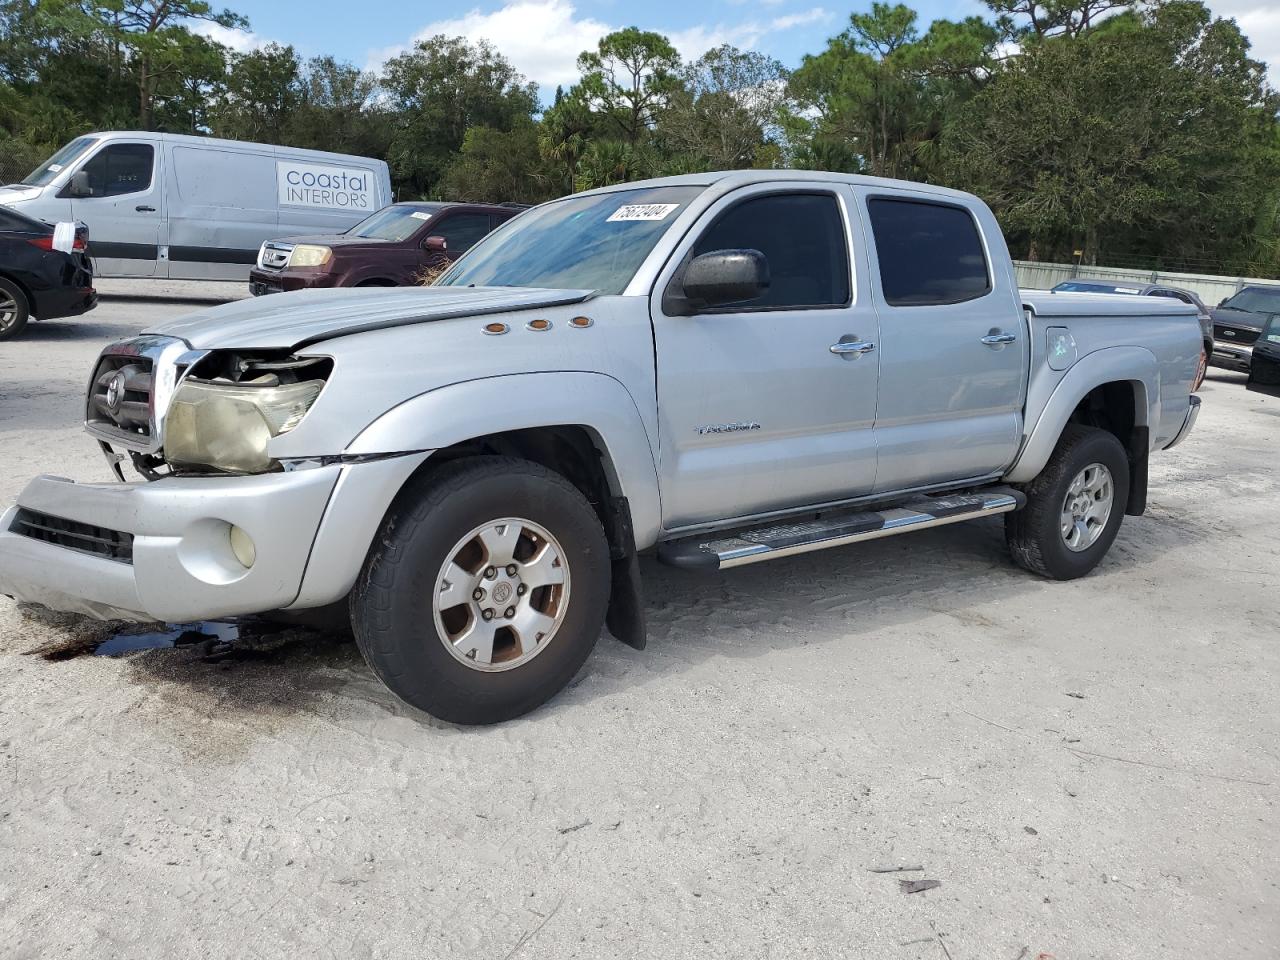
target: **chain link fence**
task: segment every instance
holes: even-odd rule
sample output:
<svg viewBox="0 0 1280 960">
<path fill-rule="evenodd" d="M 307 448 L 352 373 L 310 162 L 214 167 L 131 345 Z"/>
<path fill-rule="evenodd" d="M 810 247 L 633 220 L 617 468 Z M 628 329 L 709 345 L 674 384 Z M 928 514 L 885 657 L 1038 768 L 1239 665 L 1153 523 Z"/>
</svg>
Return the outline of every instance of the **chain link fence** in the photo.
<svg viewBox="0 0 1280 960">
<path fill-rule="evenodd" d="M 12 140 L 0 140 L 0 185 L 16 183 L 24 178 L 46 158 L 45 152 Z"/>
</svg>

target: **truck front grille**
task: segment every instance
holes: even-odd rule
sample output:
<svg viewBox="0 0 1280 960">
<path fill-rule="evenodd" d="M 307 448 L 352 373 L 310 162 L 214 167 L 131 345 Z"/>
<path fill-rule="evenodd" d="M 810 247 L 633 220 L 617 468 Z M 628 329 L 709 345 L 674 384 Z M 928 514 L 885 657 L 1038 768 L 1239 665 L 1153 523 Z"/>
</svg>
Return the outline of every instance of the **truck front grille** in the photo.
<svg viewBox="0 0 1280 960">
<path fill-rule="evenodd" d="M 261 270 L 280 271 L 287 265 L 294 247 L 294 244 L 277 241 L 269 241 L 264 243 L 259 252 L 258 265 Z"/>
<path fill-rule="evenodd" d="M 124 563 L 133 563 L 133 537 L 131 533 L 112 530 L 19 507 L 9 530 L 13 533 L 58 546 Z"/>
<path fill-rule="evenodd" d="M 135 438 L 145 439 L 151 436 L 152 423 L 153 362 L 149 357 L 106 354 L 100 358 L 90 386 L 85 420 L 91 425 L 122 432 Z"/>
</svg>

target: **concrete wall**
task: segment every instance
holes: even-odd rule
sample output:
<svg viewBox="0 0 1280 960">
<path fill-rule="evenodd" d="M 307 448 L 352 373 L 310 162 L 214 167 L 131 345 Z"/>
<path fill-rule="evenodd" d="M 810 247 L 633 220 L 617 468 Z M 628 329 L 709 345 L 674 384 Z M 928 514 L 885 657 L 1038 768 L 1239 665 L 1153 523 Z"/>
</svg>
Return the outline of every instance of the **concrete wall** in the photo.
<svg viewBox="0 0 1280 960">
<path fill-rule="evenodd" d="M 1162 272 L 1066 264 L 1014 261 L 1019 285 L 1027 289 L 1048 289 L 1062 281 L 1078 277 L 1104 279 L 1119 283 L 1163 283 L 1195 291 L 1208 305 L 1213 306 L 1246 285 L 1261 285 L 1280 286 L 1280 281 L 1169 272 Z"/>
</svg>

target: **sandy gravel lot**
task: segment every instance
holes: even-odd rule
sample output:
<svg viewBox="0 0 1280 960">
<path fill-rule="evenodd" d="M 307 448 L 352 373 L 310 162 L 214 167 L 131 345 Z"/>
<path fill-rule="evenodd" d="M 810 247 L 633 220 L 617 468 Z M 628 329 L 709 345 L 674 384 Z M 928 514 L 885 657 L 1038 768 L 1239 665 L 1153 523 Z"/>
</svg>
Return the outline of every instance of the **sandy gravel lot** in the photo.
<svg viewBox="0 0 1280 960">
<path fill-rule="evenodd" d="M 1198 430 L 1180 449 L 1153 462 L 1150 514 L 1126 521 L 1112 554 L 1094 576 L 1069 584 L 1044 583 L 1008 563 L 999 521 L 965 524 L 696 580 L 648 565 L 650 644 L 641 654 L 605 636 L 573 687 L 528 719 L 484 730 L 443 726 L 394 702 L 343 638 L 299 631 L 271 640 L 251 658 L 209 662 L 191 649 L 47 660 L 32 650 L 66 649 L 95 636 L 92 625 L 29 617 L 0 597 L 0 957 L 669 958 L 824 957 L 989 960 L 1096 958 L 1274 958 L 1280 950 L 1280 783 L 1279 402 L 1245 393 L 1240 375 L 1213 373 Z M 7 502 L 36 471 L 106 480 L 102 458 L 77 426 L 90 362 L 103 343 L 194 307 L 178 296 L 239 296 L 239 286 L 113 284 L 116 294 L 85 319 L 34 324 L 25 340 L 0 346 L 0 502 Z M 904 896 L 899 878 L 941 880 L 940 888 Z M 920 874 L 869 873 L 889 865 L 924 866 Z"/>
</svg>

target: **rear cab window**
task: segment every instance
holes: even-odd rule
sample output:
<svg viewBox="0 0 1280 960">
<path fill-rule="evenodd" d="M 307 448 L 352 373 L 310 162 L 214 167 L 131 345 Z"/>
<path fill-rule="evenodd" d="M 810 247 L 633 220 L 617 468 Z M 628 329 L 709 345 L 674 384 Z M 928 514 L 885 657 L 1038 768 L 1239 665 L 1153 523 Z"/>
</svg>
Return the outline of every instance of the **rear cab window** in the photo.
<svg viewBox="0 0 1280 960">
<path fill-rule="evenodd" d="M 878 261 L 883 297 L 888 305 L 901 307 L 956 304 L 983 297 L 992 291 L 992 280 L 978 226 L 971 212 L 958 205 L 925 200 L 878 197 L 872 196 L 867 201 Z"/>
</svg>

